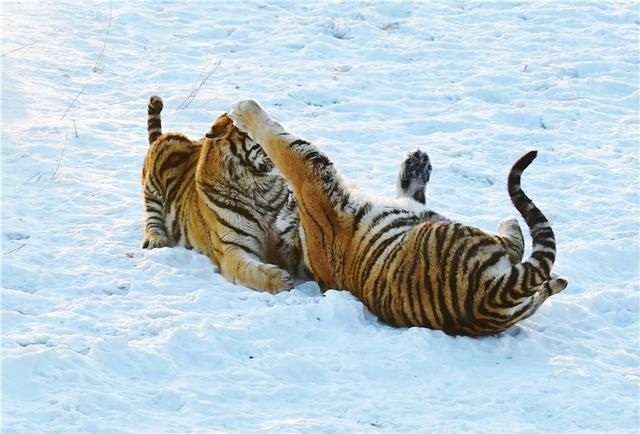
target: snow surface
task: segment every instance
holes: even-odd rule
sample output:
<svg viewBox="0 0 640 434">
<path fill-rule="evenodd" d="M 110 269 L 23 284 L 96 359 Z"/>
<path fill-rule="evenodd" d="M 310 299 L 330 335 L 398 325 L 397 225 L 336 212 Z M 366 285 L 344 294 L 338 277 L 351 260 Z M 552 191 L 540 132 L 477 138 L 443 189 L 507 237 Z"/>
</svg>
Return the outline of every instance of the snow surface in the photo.
<svg viewBox="0 0 640 434">
<path fill-rule="evenodd" d="M 639 432 L 639 164 L 638 159 L 639 19 L 637 2 L 492 2 L 488 1 L 300 3 L 286 0 L 267 2 L 66 2 L 2 2 L 2 432 L 43 432 L 292 431 L 303 432 Z M 183 249 L 140 250 L 143 222 L 140 169 L 146 150 L 146 104 L 154 92 L 165 98 L 164 127 L 200 138 L 213 120 L 239 98 L 255 98 L 289 129 L 319 144 L 336 163 L 338 170 L 375 196 L 394 196 L 396 170 L 405 153 L 419 146 L 430 153 L 434 168 L 428 199 L 432 209 L 490 231 L 502 218 L 516 214 L 506 195 L 506 174 L 512 162 L 529 148 L 539 148 L 540 155 L 522 179 L 525 189 L 553 223 L 559 247 L 555 271 L 569 278 L 569 288 L 546 302 L 534 316 L 500 336 L 482 339 L 456 338 L 426 329 L 395 329 L 378 322 L 350 293 L 330 291 L 322 295 L 314 282 L 298 282 L 294 290 L 274 296 L 227 283 L 205 257 Z"/>
</svg>

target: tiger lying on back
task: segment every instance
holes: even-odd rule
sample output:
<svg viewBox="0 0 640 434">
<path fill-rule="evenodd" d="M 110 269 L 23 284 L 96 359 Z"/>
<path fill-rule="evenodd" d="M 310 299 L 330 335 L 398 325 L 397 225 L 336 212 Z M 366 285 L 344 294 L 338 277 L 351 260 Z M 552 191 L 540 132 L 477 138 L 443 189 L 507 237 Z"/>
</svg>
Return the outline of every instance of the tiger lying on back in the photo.
<svg viewBox="0 0 640 434">
<path fill-rule="evenodd" d="M 287 132 L 254 101 L 248 100 L 237 103 L 229 115 L 238 127 L 258 141 L 292 188 L 297 202 L 303 233 L 302 246 L 307 266 L 323 288 L 347 289 L 361 299 L 370 310 L 385 322 L 397 326 L 420 326 L 442 330 L 449 334 L 478 336 L 495 334 L 532 315 L 548 297 L 563 290 L 567 284 L 566 280 L 551 273 L 556 251 L 554 234 L 547 219 L 520 188 L 521 173 L 536 157 L 536 151 L 527 153 L 514 164 L 508 177 L 508 189 L 511 200 L 528 225 L 533 241 L 532 255 L 523 262 L 523 237 L 516 219 L 507 219 L 500 223 L 497 234 L 490 234 L 476 228 L 449 221 L 434 213 L 420 213 L 397 207 L 374 207 L 370 202 L 354 200 L 339 178 L 330 160 L 312 144 Z"/>
<path fill-rule="evenodd" d="M 207 255 L 217 266 L 221 274 L 229 280 L 262 291 L 277 292 L 292 288 L 292 278 L 305 276 L 299 236 L 300 223 L 296 203 L 283 177 L 271 171 L 273 165 L 260 146 L 236 128 L 226 114 L 221 115 L 202 139 L 192 140 L 179 133 L 162 134 L 160 114 L 163 107 L 162 98 L 153 95 L 148 104 L 148 138 L 150 146 L 142 170 L 142 180 L 145 208 L 145 223 L 143 249 L 180 245 Z M 431 170 L 428 155 L 416 150 L 403 163 L 398 180 L 398 194 L 424 204 L 425 200 L 424 192 Z"/>
</svg>

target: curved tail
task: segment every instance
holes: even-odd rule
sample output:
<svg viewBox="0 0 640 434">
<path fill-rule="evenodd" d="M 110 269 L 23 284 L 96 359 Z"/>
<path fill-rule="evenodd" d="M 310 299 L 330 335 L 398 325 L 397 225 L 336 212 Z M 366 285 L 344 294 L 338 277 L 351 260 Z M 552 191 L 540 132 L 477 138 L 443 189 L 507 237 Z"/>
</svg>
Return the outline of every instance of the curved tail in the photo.
<svg viewBox="0 0 640 434">
<path fill-rule="evenodd" d="M 552 292 L 560 291 L 566 287 L 567 281 L 551 274 L 556 254 L 556 245 L 554 233 L 548 220 L 540 210 L 524 192 L 521 188 L 521 174 L 533 161 L 537 156 L 537 151 L 533 150 L 522 156 L 512 167 L 508 179 L 508 190 L 512 203 L 522 216 L 529 228 L 533 243 L 532 252 L 529 258 L 520 264 L 516 264 L 516 267 L 522 268 L 525 275 L 523 281 L 527 285 L 539 285 L 547 280 Z"/>
<path fill-rule="evenodd" d="M 151 96 L 149 100 L 148 109 L 148 140 L 150 145 L 154 143 L 156 139 L 162 135 L 162 130 L 161 119 L 160 115 L 163 108 L 163 101 L 161 97 L 157 96 Z"/>
</svg>

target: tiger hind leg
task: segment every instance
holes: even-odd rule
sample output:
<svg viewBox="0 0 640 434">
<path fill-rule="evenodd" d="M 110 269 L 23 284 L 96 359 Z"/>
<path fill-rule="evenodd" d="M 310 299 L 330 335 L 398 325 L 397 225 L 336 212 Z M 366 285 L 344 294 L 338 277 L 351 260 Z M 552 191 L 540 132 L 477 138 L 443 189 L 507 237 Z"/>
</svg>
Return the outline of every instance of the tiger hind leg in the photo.
<svg viewBox="0 0 640 434">
<path fill-rule="evenodd" d="M 524 250 L 524 239 L 522 231 L 516 218 L 505 218 L 498 224 L 497 233 L 501 238 L 512 263 L 518 263 L 522 261 Z"/>
<path fill-rule="evenodd" d="M 401 165 L 397 180 L 397 197 L 405 197 L 410 198 L 422 204 L 426 204 L 426 187 L 431 175 L 432 167 L 429 157 L 427 153 L 417 149 L 407 155 Z"/>
<path fill-rule="evenodd" d="M 171 243 L 166 231 L 162 197 L 151 186 L 147 181 L 144 186 L 145 225 L 142 246 L 143 249 L 152 249 L 170 246 Z"/>
</svg>

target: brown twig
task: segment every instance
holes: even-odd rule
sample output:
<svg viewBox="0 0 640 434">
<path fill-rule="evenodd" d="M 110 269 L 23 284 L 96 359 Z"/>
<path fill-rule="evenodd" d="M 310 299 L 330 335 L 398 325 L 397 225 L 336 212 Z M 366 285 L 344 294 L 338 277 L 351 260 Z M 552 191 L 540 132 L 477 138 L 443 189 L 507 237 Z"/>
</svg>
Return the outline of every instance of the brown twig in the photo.
<svg viewBox="0 0 640 434">
<path fill-rule="evenodd" d="M 110 1 L 109 20 L 109 21 L 102 49 L 98 58 L 93 68 L 93 72 L 98 72 L 99 68 L 99 66 L 102 62 L 104 58 L 104 54 L 110 33 L 110 31 L 112 20 L 112 0 Z"/>
<path fill-rule="evenodd" d="M 22 245 L 14 249 L 7 252 L 4 252 L 3 255 L 7 255 L 15 252 L 21 249 L 26 246 L 26 244 L 22 244 Z"/>
<path fill-rule="evenodd" d="M 217 63 L 201 80 L 199 84 L 193 86 L 190 93 L 180 105 L 176 108 L 176 112 L 186 109 L 192 102 L 196 97 L 199 91 L 207 81 L 210 77 L 218 68 L 221 64 L 223 57 Z"/>
<path fill-rule="evenodd" d="M 0 57 L 4 57 L 9 54 L 13 53 L 20 50 L 31 46 L 46 39 L 47 38 L 41 38 L 31 42 L 18 47 L 7 51 L 1 54 Z"/>
<path fill-rule="evenodd" d="M 59 158 L 58 158 L 56 167 L 53 172 L 50 179 L 52 181 L 56 179 L 57 174 L 60 167 L 61 161 L 65 152 L 66 147 L 68 140 L 68 134 L 67 132 L 65 139 Z"/>
<path fill-rule="evenodd" d="M 62 114 L 61 120 L 63 120 L 68 113 L 79 97 L 84 91 L 88 84 L 87 82 L 78 93 L 70 104 L 67 108 L 63 115 Z"/>
<path fill-rule="evenodd" d="M 31 181 L 33 179 L 39 176 L 41 177 L 41 172 L 37 172 L 35 173 L 22 184 L 25 185 Z M 38 183 L 40 178 L 37 179 L 36 184 Z"/>
</svg>

